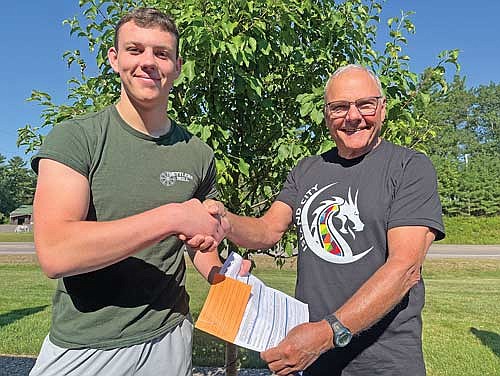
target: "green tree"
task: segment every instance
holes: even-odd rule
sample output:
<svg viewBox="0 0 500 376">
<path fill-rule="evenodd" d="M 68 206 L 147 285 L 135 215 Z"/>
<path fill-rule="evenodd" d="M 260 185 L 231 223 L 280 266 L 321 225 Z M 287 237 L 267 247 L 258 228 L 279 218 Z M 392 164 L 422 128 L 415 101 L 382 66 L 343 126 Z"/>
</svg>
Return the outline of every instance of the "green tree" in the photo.
<svg viewBox="0 0 500 376">
<path fill-rule="evenodd" d="M 11 212 L 22 204 L 32 204 L 36 181 L 34 173 L 26 167 L 26 162 L 18 156 L 13 157 L 6 163 L 5 157 L 0 154 L 0 212 L 4 221 L 8 220 L 10 212 Z"/>
<path fill-rule="evenodd" d="M 8 215 L 7 216 L 4 214 L 9 212 L 9 208 L 12 206 L 9 193 L 10 191 L 7 180 L 6 175 L 5 157 L 0 153 L 0 223 L 4 223 Z"/>
<path fill-rule="evenodd" d="M 464 199 L 467 203 L 467 214 L 472 215 L 500 215 L 500 209 L 500 92 L 500 84 L 491 83 L 487 86 L 481 86 L 471 90 L 474 100 L 471 106 L 468 120 L 465 127 L 474 137 L 468 148 L 467 162 L 463 172 L 462 186 L 460 192 L 464 193 Z"/>
<path fill-rule="evenodd" d="M 457 51 L 443 52 L 436 66 L 428 69 L 422 77 L 410 71 L 404 49 L 407 35 L 416 32 L 407 12 L 388 20 L 390 32 L 382 54 L 374 49 L 383 1 L 369 0 L 353 0 L 342 2 L 318 0 L 189 0 L 174 2 L 164 0 L 132 1 L 79 0 L 83 15 L 64 21 L 70 28 L 70 33 L 86 39 L 91 53 L 95 56 L 99 72 L 95 78 L 86 76 L 86 62 L 79 51 L 68 51 L 63 55 L 69 65 L 78 64 L 81 74 L 72 80 L 67 104 L 55 104 L 48 93 L 34 91 L 30 99 L 42 105 L 42 124 L 35 127 L 28 125 L 19 131 L 19 143 L 34 151 L 42 142 L 41 128 L 54 126 L 63 120 L 84 112 L 96 110 L 114 102 L 119 94 L 119 80 L 106 62 L 106 50 L 112 45 L 113 27 L 124 12 L 135 6 L 153 6 L 173 15 L 181 32 L 181 54 L 184 60 L 183 70 L 170 97 L 170 115 L 214 148 L 216 155 L 221 198 L 231 211 L 247 215 L 258 215 L 270 205 L 291 167 L 302 157 L 325 150 L 333 145 L 323 123 L 323 88 L 330 74 L 337 68 L 348 63 L 364 64 L 379 74 L 388 98 L 388 119 L 383 130 L 384 137 L 397 143 L 422 148 L 433 135 L 433 127 L 422 114 L 434 96 L 439 97 L 447 86 L 444 77 L 446 63 L 456 64 Z M 292 234 L 276 247 L 290 254 L 294 245 Z M 234 374 L 234 368 L 226 372 Z"/>
<path fill-rule="evenodd" d="M 500 153 L 499 138 L 500 100 L 496 95 L 500 94 L 500 86 L 493 84 L 470 89 L 465 88 L 465 78 L 456 76 L 447 94 L 429 106 L 427 116 L 437 127 L 437 136 L 434 142 L 430 145 L 429 152 L 438 172 L 439 188 L 443 206 L 443 210 L 446 215 L 498 215 L 500 198 Z"/>
<path fill-rule="evenodd" d="M 491 83 L 486 86 L 481 86 L 472 90 L 476 100 L 471 108 L 471 114 L 469 124 L 469 128 L 476 134 L 480 149 L 498 155 L 500 152 L 500 84 Z"/>
<path fill-rule="evenodd" d="M 473 97 L 466 87 L 464 78 L 456 75 L 446 94 L 437 100 L 432 102 L 426 110 L 428 121 L 436 127 L 437 136 L 429 146 L 429 153 L 437 172 L 441 199 L 444 213 L 448 215 L 458 215 L 463 211 L 457 203 L 464 199 L 460 196 L 463 164 L 466 155 L 469 151 L 468 146 L 475 137 L 466 127 L 470 107 L 473 101 Z"/>
</svg>

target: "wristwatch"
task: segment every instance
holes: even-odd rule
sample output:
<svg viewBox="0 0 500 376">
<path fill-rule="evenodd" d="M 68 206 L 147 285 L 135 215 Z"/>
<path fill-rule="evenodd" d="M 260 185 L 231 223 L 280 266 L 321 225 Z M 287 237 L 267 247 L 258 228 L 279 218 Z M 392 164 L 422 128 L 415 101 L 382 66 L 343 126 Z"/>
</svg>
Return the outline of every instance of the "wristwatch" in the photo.
<svg viewBox="0 0 500 376">
<path fill-rule="evenodd" d="M 333 338 L 333 342 L 335 347 L 344 347 L 350 342 L 352 338 L 352 334 L 349 329 L 344 326 L 337 318 L 334 314 L 328 314 L 324 319 L 328 322 L 332 329 L 334 334 Z"/>
</svg>

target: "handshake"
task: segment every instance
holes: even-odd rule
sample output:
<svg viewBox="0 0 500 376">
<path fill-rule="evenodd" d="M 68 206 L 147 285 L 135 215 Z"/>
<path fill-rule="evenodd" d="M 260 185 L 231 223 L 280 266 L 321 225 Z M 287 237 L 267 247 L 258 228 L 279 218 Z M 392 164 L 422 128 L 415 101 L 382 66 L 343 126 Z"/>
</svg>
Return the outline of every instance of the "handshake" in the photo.
<svg viewBox="0 0 500 376">
<path fill-rule="evenodd" d="M 226 211 L 224 205 L 220 202 L 211 199 L 207 200 L 202 203 L 196 199 L 192 199 L 177 206 L 180 210 L 174 214 L 177 226 L 180 230 L 177 234 L 178 238 L 185 243 L 190 257 L 197 270 L 212 284 L 214 275 L 219 272 L 222 265 L 217 251 L 217 247 L 226 236 L 231 233 L 231 224 L 228 217 L 234 215 Z M 243 260 L 239 271 L 239 275 L 243 276 L 248 274 L 251 268 L 251 264 L 250 260 Z"/>
<path fill-rule="evenodd" d="M 186 245 L 194 251 L 210 251 L 215 250 L 220 243 L 231 230 L 231 225 L 227 215 L 228 213 L 221 202 L 210 199 L 206 200 L 202 203 L 197 199 L 191 199 L 181 204 L 183 213 L 179 217 L 181 223 L 178 223 L 180 231 L 177 235 L 180 240 L 184 241 Z"/>
</svg>

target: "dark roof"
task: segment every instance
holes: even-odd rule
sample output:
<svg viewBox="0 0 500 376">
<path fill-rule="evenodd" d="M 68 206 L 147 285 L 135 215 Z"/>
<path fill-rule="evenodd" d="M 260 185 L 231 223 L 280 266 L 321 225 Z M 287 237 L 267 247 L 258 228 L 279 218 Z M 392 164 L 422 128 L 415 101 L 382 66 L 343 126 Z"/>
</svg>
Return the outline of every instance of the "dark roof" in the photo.
<svg viewBox="0 0 500 376">
<path fill-rule="evenodd" d="M 14 217 L 26 215 L 32 215 L 33 210 L 33 206 L 31 205 L 22 205 L 10 213 L 10 217 Z"/>
</svg>

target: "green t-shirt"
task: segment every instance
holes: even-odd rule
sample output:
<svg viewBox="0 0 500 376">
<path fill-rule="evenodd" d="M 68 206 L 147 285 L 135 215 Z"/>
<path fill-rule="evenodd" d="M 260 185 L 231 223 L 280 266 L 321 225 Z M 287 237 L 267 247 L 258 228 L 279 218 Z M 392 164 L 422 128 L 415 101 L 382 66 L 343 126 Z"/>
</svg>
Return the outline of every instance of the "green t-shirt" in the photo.
<svg viewBox="0 0 500 376">
<path fill-rule="evenodd" d="M 91 198 L 87 217 L 88 221 L 108 221 L 126 217 L 169 203 L 186 201 L 194 197 L 202 200 L 216 196 L 216 175 L 213 151 L 202 141 L 174 123 L 167 135 L 155 138 L 139 132 L 128 125 L 120 116 L 113 105 L 103 110 L 70 120 L 54 127 L 45 140 L 39 152 L 32 160 L 32 168 L 37 172 L 39 159 L 46 158 L 63 163 L 87 178 L 90 184 Z M 120 262 L 97 271 L 59 279 L 53 300 L 53 311 L 50 338 L 53 343 L 64 348 L 94 348 L 105 349 L 122 347 L 145 342 L 162 334 L 181 322 L 189 311 L 189 298 L 185 288 L 185 267 L 182 242 L 172 235 L 148 248 L 143 250 Z"/>
</svg>

